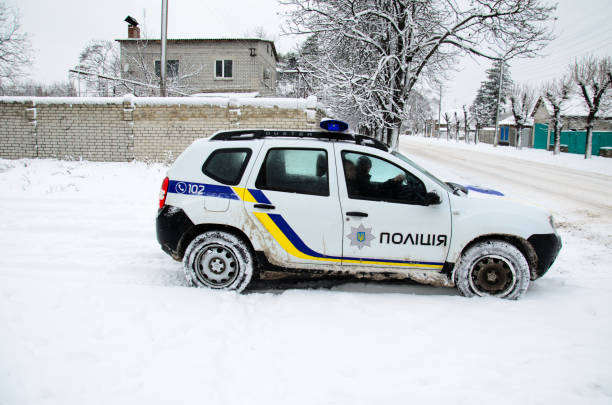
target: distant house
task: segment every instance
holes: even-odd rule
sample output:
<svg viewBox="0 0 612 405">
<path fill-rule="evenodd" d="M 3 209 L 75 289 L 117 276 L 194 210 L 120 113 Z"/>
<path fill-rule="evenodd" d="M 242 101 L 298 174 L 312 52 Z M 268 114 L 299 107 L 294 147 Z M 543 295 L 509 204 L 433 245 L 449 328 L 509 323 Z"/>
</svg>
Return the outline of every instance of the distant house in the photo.
<svg viewBox="0 0 612 405">
<path fill-rule="evenodd" d="M 515 119 L 513 115 L 510 115 L 499 121 L 498 142 L 499 145 L 517 146 L 518 134 L 518 128 Z M 522 147 L 532 147 L 532 137 L 533 119 L 529 119 L 527 123 L 521 128 L 521 137 L 520 141 Z"/>
<path fill-rule="evenodd" d="M 260 96 L 276 96 L 276 66 L 278 59 L 273 41 L 248 38 L 204 38 L 188 39 L 167 39 L 167 61 L 166 68 L 169 87 L 190 95 L 200 93 L 256 93 Z M 160 62 L 161 47 L 160 40 L 140 38 L 139 32 L 132 29 L 128 33 L 129 39 L 118 39 L 120 46 L 120 58 L 122 78 L 152 84 L 158 84 L 161 67 Z"/>
<path fill-rule="evenodd" d="M 561 137 L 562 149 L 574 153 L 584 153 L 585 145 L 585 136 L 586 120 L 588 113 L 588 109 L 583 99 L 578 95 L 574 95 L 562 105 L 561 114 L 562 124 L 563 124 Z M 554 138 L 552 120 L 554 113 L 553 109 L 549 102 L 541 96 L 537 102 L 532 115 L 534 121 L 533 140 L 532 147 L 540 149 L 549 149 L 554 142 Z M 593 143 L 593 153 L 598 154 L 600 147 L 611 146 L 612 142 L 612 112 L 600 111 L 594 122 L 593 127 L 594 134 Z"/>
<path fill-rule="evenodd" d="M 561 115 L 563 123 L 563 130 L 584 130 L 586 126 L 586 118 L 589 112 L 587 107 L 583 98 L 578 95 L 574 95 L 562 105 Z M 552 106 L 545 98 L 540 97 L 537 102 L 532 115 L 535 124 L 541 124 L 552 125 L 552 120 L 554 113 Z M 612 112 L 600 111 L 594 123 L 594 131 L 612 131 Z"/>
</svg>

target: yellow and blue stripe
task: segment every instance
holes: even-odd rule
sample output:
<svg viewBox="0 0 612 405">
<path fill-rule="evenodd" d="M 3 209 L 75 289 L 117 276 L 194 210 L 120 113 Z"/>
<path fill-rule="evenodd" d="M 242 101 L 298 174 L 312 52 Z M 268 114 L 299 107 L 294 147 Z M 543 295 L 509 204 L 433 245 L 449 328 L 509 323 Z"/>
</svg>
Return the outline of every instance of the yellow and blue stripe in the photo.
<svg viewBox="0 0 612 405">
<path fill-rule="evenodd" d="M 295 257 L 307 260 L 328 262 L 395 266 L 424 269 L 441 270 L 444 263 L 432 262 L 410 261 L 384 259 L 337 256 L 324 255 L 310 248 L 297 234 L 281 215 L 261 212 L 253 212 L 254 215 L 282 248 L 289 254 Z M 178 181 L 170 180 L 168 192 L 182 194 L 217 197 L 254 203 L 271 204 L 271 202 L 261 190 L 238 187 L 234 187 Z"/>
<path fill-rule="evenodd" d="M 280 214 L 271 214 L 260 212 L 254 212 L 255 216 L 285 251 L 295 257 L 308 260 L 360 264 L 395 266 L 436 270 L 441 270 L 444 263 L 434 262 L 408 261 L 387 259 L 365 258 L 326 255 L 315 251 L 305 244 L 302 240 Z"/>
</svg>

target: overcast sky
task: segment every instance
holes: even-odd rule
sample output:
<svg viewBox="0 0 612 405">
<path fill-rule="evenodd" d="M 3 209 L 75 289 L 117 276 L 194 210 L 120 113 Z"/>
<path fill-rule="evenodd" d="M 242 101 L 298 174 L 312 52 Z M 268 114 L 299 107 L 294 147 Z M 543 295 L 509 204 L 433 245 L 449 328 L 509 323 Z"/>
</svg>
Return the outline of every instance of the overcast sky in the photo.
<svg viewBox="0 0 612 405">
<path fill-rule="evenodd" d="M 137 19 L 150 37 L 160 37 L 161 0 L 108 0 L 104 1 L 60 0 L 7 0 L 8 4 L 17 7 L 20 12 L 23 29 L 30 34 L 36 57 L 32 72 L 33 80 L 48 82 L 67 80 L 68 70 L 77 64 L 79 52 L 90 40 L 98 39 L 110 40 L 127 37 L 127 24 L 123 20 L 128 14 Z M 550 78 L 562 74 L 573 60 L 590 53 L 598 55 L 612 55 L 612 0 L 559 0 L 555 30 L 558 36 L 544 51 L 545 57 L 510 61 L 512 78 L 517 82 L 526 82 L 532 85 L 538 85 Z M 279 36 L 281 19 L 277 14 L 284 9 L 274 0 L 243 0 L 205 1 L 169 0 L 168 38 L 189 37 L 240 37 L 260 26 L 276 39 L 277 51 L 283 52 L 290 51 L 297 39 Z M 471 103 L 490 63 L 485 60 L 473 60 L 466 58 L 458 67 L 443 92 L 443 111 Z"/>
</svg>

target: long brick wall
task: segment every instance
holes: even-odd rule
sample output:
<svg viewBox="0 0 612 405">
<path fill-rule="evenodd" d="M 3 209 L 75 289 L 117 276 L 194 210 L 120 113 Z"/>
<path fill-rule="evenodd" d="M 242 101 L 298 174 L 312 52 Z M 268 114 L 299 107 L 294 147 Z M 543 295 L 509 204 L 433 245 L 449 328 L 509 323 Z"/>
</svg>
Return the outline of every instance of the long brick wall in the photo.
<svg viewBox="0 0 612 405">
<path fill-rule="evenodd" d="M 0 97 L 0 158 L 12 159 L 38 157 L 42 158 L 83 159 L 94 161 L 122 161 L 141 160 L 171 162 L 190 144 L 196 139 L 209 136 L 222 129 L 255 128 L 306 129 L 315 128 L 324 114 L 315 98 L 303 99 L 263 98 L 245 99 L 153 98 L 139 98 L 128 96 L 122 98 L 20 98 Z"/>
</svg>

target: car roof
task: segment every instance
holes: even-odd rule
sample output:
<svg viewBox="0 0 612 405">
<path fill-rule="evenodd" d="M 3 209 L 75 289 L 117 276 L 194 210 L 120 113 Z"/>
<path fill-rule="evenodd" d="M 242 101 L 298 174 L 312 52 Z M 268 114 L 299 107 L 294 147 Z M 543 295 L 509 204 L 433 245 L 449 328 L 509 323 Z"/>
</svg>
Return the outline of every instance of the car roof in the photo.
<svg viewBox="0 0 612 405">
<path fill-rule="evenodd" d="M 242 129 L 238 130 L 221 131 L 211 136 L 210 141 L 229 141 L 250 140 L 266 138 L 284 138 L 301 139 L 318 140 L 339 141 L 352 142 L 358 145 L 367 146 L 388 152 L 389 148 L 382 142 L 372 137 L 363 135 L 343 132 L 338 132 L 319 130 L 296 130 L 274 129 Z"/>
</svg>

